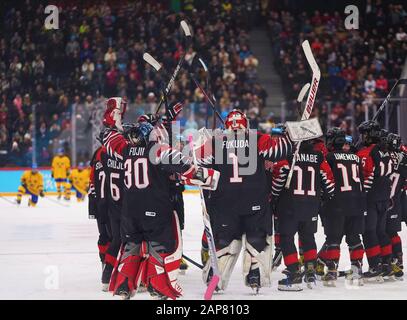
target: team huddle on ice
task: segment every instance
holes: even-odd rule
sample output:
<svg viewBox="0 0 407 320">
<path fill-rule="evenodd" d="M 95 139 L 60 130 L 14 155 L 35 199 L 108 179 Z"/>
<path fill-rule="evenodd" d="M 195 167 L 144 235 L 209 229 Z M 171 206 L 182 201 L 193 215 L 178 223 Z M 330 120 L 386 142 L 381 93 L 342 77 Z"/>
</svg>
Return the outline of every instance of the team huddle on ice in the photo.
<svg viewBox="0 0 407 320">
<path fill-rule="evenodd" d="M 100 257 L 103 266 L 102 279 L 103 289 L 128 299 L 140 289 L 147 290 L 154 297 L 162 299 L 175 299 L 183 294 L 177 280 L 182 258 L 183 199 L 182 191 L 185 184 L 204 188 L 204 197 L 216 248 L 216 257 L 208 253 L 207 229 L 202 238 L 203 282 L 209 284 L 216 271 L 220 279 L 215 291 L 225 291 L 239 255 L 243 250 L 243 273 L 245 285 L 257 291 L 262 287 L 271 286 L 270 273 L 284 260 L 284 278 L 278 282 L 278 290 L 299 291 L 303 281 L 311 288 L 319 276 L 325 286 L 334 286 L 338 276 L 345 276 L 347 280 L 362 285 L 364 279 L 380 280 L 393 278 L 402 279 L 403 273 L 401 240 L 397 233 L 401 230 L 402 219 L 406 220 L 406 149 L 399 136 L 381 129 L 376 121 L 363 122 L 359 128 L 363 143 L 358 150 L 341 128 L 331 128 L 323 137 L 294 143 L 284 127 L 275 135 L 256 132 L 254 145 L 250 135 L 249 124 L 245 114 L 238 110 L 231 111 L 225 121 L 225 127 L 200 136 L 186 154 L 180 144 L 174 145 L 170 142 L 171 125 L 182 108 L 181 104 L 173 104 L 166 108 L 165 116 L 142 115 L 135 124 L 121 124 L 127 103 L 121 98 L 109 98 L 107 104 L 104 119 L 105 128 L 100 135 L 101 146 L 96 151 L 91 162 L 91 179 L 89 195 L 89 215 L 97 219 L 100 236 L 98 242 Z M 339 272 L 340 244 L 344 235 L 349 248 L 352 269 Z M 314 236 L 320 216 L 327 240 L 318 252 Z M 256 161 L 255 170 L 249 174 L 239 174 L 252 165 L 238 158 L 256 152 L 249 162 Z M 362 261 L 365 253 L 369 264 L 366 272 L 362 272 Z M 293 239 L 298 232 L 299 252 Z M 287 183 L 294 157 L 291 182 Z"/>
</svg>

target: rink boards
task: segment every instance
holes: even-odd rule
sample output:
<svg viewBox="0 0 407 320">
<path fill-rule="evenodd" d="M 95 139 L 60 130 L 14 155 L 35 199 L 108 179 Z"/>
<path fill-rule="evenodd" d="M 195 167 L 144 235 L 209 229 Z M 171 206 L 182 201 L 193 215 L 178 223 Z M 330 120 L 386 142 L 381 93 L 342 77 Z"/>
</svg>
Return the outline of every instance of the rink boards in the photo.
<svg viewBox="0 0 407 320">
<path fill-rule="evenodd" d="M 17 190 L 20 184 L 21 177 L 24 171 L 28 170 L 31 168 L 17 167 L 15 168 L 2 168 L 0 171 L 0 196 L 12 195 L 12 196 L 17 194 Z M 44 180 L 44 190 L 46 194 L 56 194 L 56 186 L 54 181 L 51 176 L 51 171 L 49 167 L 40 167 L 39 170 L 43 176 Z M 192 187 L 186 186 L 186 193 L 192 193 L 197 192 L 197 189 Z"/>
</svg>

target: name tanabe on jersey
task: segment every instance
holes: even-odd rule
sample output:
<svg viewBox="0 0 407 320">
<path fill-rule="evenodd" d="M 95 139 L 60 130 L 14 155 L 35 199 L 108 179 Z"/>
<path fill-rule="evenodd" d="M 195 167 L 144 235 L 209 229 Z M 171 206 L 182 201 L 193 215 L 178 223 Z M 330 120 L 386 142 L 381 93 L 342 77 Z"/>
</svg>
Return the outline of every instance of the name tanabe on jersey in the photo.
<svg viewBox="0 0 407 320">
<path fill-rule="evenodd" d="M 318 155 L 314 154 L 298 154 L 297 159 L 297 161 L 302 162 L 308 162 L 317 163 L 318 161 Z"/>
</svg>

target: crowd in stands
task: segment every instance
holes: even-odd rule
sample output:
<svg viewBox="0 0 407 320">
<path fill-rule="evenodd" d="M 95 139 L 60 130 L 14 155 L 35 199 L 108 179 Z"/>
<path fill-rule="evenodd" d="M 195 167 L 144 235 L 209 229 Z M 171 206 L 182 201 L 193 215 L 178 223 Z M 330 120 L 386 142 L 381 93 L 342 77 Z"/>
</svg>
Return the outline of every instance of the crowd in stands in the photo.
<svg viewBox="0 0 407 320">
<path fill-rule="evenodd" d="M 383 97 L 385 97 L 396 79 L 400 78 L 407 55 L 407 14 L 405 5 L 386 5 L 380 0 L 368 0 L 364 8 L 359 7 L 359 30 L 346 30 L 344 23 L 346 15 L 338 12 L 324 12 L 316 11 L 310 14 L 303 12 L 296 14 L 286 11 L 270 11 L 267 23 L 276 66 L 284 85 L 285 96 L 289 100 L 295 99 L 303 84 L 310 81 L 311 73 L 301 49 L 301 43 L 306 39 L 310 40 L 311 47 L 321 70 L 321 79 L 317 105 L 315 113 L 323 121 L 329 120 L 332 126 L 340 126 L 352 134 L 352 119 L 358 124 L 365 119 L 365 105 L 380 104 Z M 327 101 L 331 102 L 331 113 L 328 115 Z"/>
<path fill-rule="evenodd" d="M 256 82 L 258 61 L 250 50 L 248 32 L 252 18 L 246 11 L 247 1 L 209 1 L 187 6 L 182 13 L 174 13 L 168 6 L 170 2 L 156 1 L 112 2 L 86 1 L 55 1 L 59 9 L 59 30 L 45 30 L 44 25 L 44 4 L 26 0 L 22 5 L 8 4 L 3 11 L 0 33 L 0 151 L 0 165 L 29 165 L 31 161 L 33 124 L 32 107 L 36 104 L 37 152 L 40 164 L 48 164 L 53 152 L 61 145 L 60 133 L 70 129 L 71 107 L 72 103 L 92 105 L 92 100 L 102 96 L 126 96 L 131 106 L 138 109 L 137 113 L 152 112 L 160 97 L 160 89 L 164 80 L 142 60 L 143 53 L 147 51 L 162 62 L 165 70 L 172 73 L 179 59 L 186 50 L 186 60 L 190 63 L 197 51 L 210 67 L 212 90 L 218 100 L 221 109 L 224 113 L 234 107 L 239 107 L 256 117 L 265 103 L 266 91 Z M 199 127 L 206 121 L 207 107 L 203 96 L 193 83 L 185 70 L 181 70 L 171 93 L 170 100 L 183 100 L 186 106 L 180 119 L 184 127 Z M 185 17 L 193 30 L 193 47 L 187 48 L 178 22 Z M 201 72 L 200 81 L 205 84 L 204 76 Z"/>
<path fill-rule="evenodd" d="M 189 66 L 197 52 L 209 66 L 211 90 L 223 115 L 233 108 L 240 108 L 248 114 L 254 129 L 261 120 L 260 115 L 268 95 L 258 81 L 259 61 L 250 49 L 249 31 L 259 16 L 259 7 L 267 8 L 263 13 L 270 37 L 276 69 L 282 78 L 284 94 L 288 101 L 294 100 L 302 85 L 310 81 L 310 71 L 303 55 L 300 44 L 304 39 L 308 39 L 321 69 L 322 77 L 315 113 L 325 127 L 328 119 L 331 125 L 341 126 L 352 134 L 352 121 L 357 124 L 365 118 L 365 105 L 380 100 L 400 75 L 407 52 L 407 13 L 402 5 L 384 5 L 381 0 L 367 0 L 366 6 L 360 9 L 360 30 L 345 30 L 343 13 L 333 12 L 294 13 L 283 9 L 273 10 L 272 1 L 241 0 L 181 1 L 185 4 L 182 13 L 170 7 L 170 1 L 136 1 L 132 2 L 59 0 L 54 2 L 60 9 L 58 30 L 45 30 L 45 3 L 29 0 L 16 4 L 12 2 L 3 5 L 0 32 L 0 165 L 31 165 L 33 138 L 36 138 L 38 165 L 48 165 L 53 153 L 62 146 L 68 152 L 73 103 L 80 107 L 76 109 L 81 122 L 88 122 L 89 116 L 102 104 L 94 102 L 109 96 L 126 96 L 129 102 L 131 114 L 135 116 L 154 111 L 160 98 L 160 90 L 166 81 L 142 60 L 145 50 L 162 62 L 163 68 L 171 74 L 181 56 L 186 52 L 186 61 Z M 179 119 L 183 128 L 199 128 L 208 123 L 211 113 L 202 94 L 192 81 L 186 69 L 182 69 L 168 99 L 182 101 L 186 104 Z M 193 29 L 193 46 L 188 49 L 178 23 L 185 18 Z M 206 87 L 205 74 L 200 69 L 198 81 Z M 33 133 L 34 122 L 33 111 L 34 104 L 36 108 L 35 122 L 37 130 Z M 84 153 L 84 159 L 90 155 Z"/>
</svg>

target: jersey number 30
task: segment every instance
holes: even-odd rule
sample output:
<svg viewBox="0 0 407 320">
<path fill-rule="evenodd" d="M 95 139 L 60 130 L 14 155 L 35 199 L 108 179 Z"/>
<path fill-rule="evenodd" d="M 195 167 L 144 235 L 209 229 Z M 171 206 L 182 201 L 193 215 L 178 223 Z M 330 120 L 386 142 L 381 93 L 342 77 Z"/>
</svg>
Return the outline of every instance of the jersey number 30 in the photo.
<svg viewBox="0 0 407 320">
<path fill-rule="evenodd" d="M 148 158 L 137 158 L 132 165 L 132 159 L 127 159 L 124 164 L 125 170 L 125 177 L 124 182 L 125 186 L 129 189 L 134 185 L 137 189 L 142 189 L 146 188 L 149 184 L 148 173 Z"/>
</svg>

